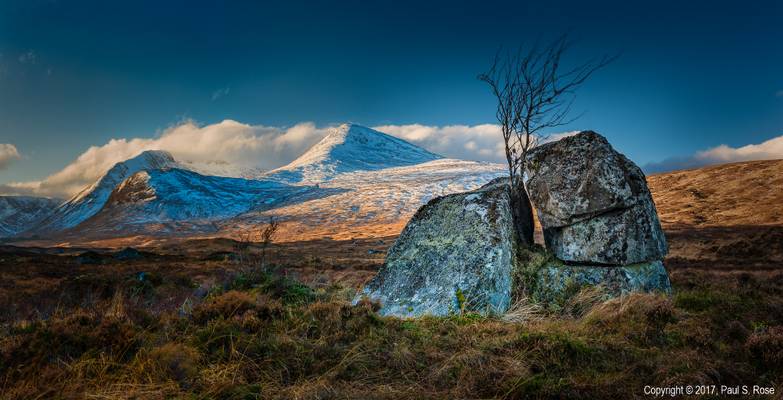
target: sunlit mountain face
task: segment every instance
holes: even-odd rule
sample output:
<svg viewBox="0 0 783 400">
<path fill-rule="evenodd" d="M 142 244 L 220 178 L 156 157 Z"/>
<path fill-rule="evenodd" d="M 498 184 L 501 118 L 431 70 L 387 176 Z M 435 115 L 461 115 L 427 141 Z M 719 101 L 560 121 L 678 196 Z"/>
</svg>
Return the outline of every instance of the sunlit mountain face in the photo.
<svg viewBox="0 0 783 400">
<path fill-rule="evenodd" d="M 161 237 L 234 236 L 273 217 L 282 222 L 280 236 L 290 240 L 319 237 L 356 237 L 395 234 L 419 206 L 436 196 L 475 188 L 502 174 L 505 170 L 497 164 L 447 159 L 398 138 L 355 124 L 343 124 L 330 130 L 323 139 L 289 164 L 265 173 L 257 173 L 252 179 L 212 175 L 190 163 L 180 162 L 166 151 L 146 151 L 111 168 L 104 176 L 72 198 L 56 206 L 54 201 L 42 201 L 40 216 L 29 224 L 6 235 L 27 238 L 62 240 L 68 243 L 107 240 L 126 237 Z"/>
</svg>

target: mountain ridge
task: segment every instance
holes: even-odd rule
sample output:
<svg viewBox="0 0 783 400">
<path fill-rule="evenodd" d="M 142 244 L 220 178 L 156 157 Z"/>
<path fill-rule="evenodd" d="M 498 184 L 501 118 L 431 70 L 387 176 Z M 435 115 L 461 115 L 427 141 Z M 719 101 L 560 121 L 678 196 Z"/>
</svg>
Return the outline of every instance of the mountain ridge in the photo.
<svg viewBox="0 0 783 400">
<path fill-rule="evenodd" d="M 41 236 L 66 237 L 116 235 L 132 232 L 150 234 L 170 232 L 173 225 L 187 226 L 182 230 L 200 234 L 220 230 L 215 223 L 247 213 L 254 213 L 354 190 L 360 187 L 349 179 L 336 186 L 327 184 L 333 179 L 351 174 L 413 166 L 442 158 L 438 155 L 397 138 L 356 124 L 343 124 L 330 130 L 323 139 L 291 163 L 270 173 L 261 173 L 256 177 L 249 179 L 204 174 L 197 164 L 176 160 L 170 152 L 149 149 L 130 159 L 117 163 L 98 180 L 58 207 L 35 227 L 24 232 L 21 236 Z M 219 170 L 228 172 L 239 171 L 234 165 L 219 165 Z M 458 174 L 472 173 L 463 168 Z"/>
<path fill-rule="evenodd" d="M 6 237 L 13 236 L 37 223 L 51 214 L 58 205 L 62 203 L 62 200 L 42 197 L 24 196 L 0 196 L 0 237 Z"/>
<path fill-rule="evenodd" d="M 113 190 L 130 176 L 142 170 L 170 168 L 179 166 L 169 152 L 158 150 L 147 150 L 132 158 L 117 163 L 93 184 L 87 187 L 69 200 L 57 207 L 52 214 L 43 220 L 38 225 L 21 234 L 37 234 L 73 228 L 99 211 L 103 206 Z"/>
</svg>

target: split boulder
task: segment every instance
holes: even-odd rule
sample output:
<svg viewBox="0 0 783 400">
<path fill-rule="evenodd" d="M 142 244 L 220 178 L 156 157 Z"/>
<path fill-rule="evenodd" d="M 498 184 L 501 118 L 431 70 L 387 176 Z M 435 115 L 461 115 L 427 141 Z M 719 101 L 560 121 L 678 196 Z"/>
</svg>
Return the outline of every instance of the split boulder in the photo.
<svg viewBox="0 0 783 400">
<path fill-rule="evenodd" d="M 664 259 L 668 249 L 651 194 L 647 186 L 645 176 L 639 167 L 614 149 L 603 136 L 591 131 L 585 131 L 572 136 L 536 147 L 527 156 L 528 190 L 532 201 L 537 209 L 547 247 L 558 258 L 567 262 L 614 265 L 627 265 Z"/>
</svg>

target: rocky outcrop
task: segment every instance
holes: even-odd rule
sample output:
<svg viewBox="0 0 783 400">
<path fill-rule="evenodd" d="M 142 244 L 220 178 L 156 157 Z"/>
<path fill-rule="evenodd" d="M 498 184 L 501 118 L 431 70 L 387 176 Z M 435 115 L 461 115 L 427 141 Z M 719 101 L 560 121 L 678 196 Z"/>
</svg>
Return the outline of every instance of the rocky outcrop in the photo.
<svg viewBox="0 0 783 400">
<path fill-rule="evenodd" d="M 502 313 L 509 307 L 513 289 L 513 276 L 516 269 L 517 251 L 520 241 L 513 218 L 511 195 L 509 187 L 502 178 L 494 181 L 474 191 L 444 196 L 432 200 L 418 210 L 389 251 L 385 263 L 375 278 L 368 283 L 361 294 L 381 303 L 380 314 L 408 317 L 426 315 L 447 315 L 464 311 L 484 313 Z M 527 211 L 518 215 L 531 214 Z"/>
<path fill-rule="evenodd" d="M 641 263 L 663 259 L 667 251 L 667 245 L 645 177 L 640 168 L 624 156 L 613 149 L 604 137 L 592 131 L 586 131 L 557 141 L 536 147 L 527 155 L 528 177 L 527 185 L 531 199 L 537 209 L 547 247 L 561 260 L 576 263 L 623 265 Z"/>
<path fill-rule="evenodd" d="M 381 302 L 380 314 L 398 316 L 445 315 L 467 311 L 485 314 L 505 312 L 514 300 L 523 296 L 541 303 L 563 302 L 586 286 L 600 286 L 608 297 L 635 291 L 669 292 L 672 288 L 661 260 L 668 250 L 644 175 L 638 167 L 611 147 L 605 138 L 593 132 L 583 132 L 574 136 L 535 148 L 528 157 L 528 186 L 530 197 L 538 211 L 549 253 L 530 245 L 532 214 L 528 201 L 514 199 L 505 178 L 500 178 L 475 191 L 436 198 L 418 210 L 388 253 L 384 266 L 360 295 Z"/>
</svg>

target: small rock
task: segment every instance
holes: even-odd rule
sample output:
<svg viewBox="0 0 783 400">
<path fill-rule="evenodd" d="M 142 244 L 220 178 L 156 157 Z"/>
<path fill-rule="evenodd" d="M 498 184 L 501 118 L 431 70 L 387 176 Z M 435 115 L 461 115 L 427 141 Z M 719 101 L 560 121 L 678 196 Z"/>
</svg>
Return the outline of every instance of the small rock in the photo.
<svg viewBox="0 0 783 400">
<path fill-rule="evenodd" d="M 199 299 L 201 299 L 207 296 L 209 292 L 209 288 L 201 286 L 200 286 L 194 290 L 193 295 L 195 297 Z"/>
</svg>

